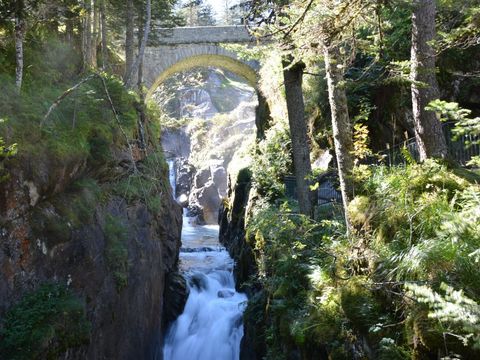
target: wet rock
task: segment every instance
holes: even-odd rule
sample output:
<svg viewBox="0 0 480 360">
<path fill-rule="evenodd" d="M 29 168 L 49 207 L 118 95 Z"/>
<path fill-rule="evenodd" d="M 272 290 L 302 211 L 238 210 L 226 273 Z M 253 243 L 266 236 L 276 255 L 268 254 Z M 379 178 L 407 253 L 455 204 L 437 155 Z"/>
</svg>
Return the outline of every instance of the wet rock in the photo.
<svg viewBox="0 0 480 360">
<path fill-rule="evenodd" d="M 183 207 L 183 208 L 188 207 L 188 196 L 185 194 L 181 194 L 177 199 L 178 204 Z"/>
<path fill-rule="evenodd" d="M 196 170 L 194 166 L 189 163 L 187 159 L 181 158 L 177 160 L 176 185 L 175 193 L 176 191 L 176 196 L 181 197 L 179 196 L 183 195 L 187 196 L 187 201 L 191 189 Z"/>
<path fill-rule="evenodd" d="M 236 179 L 229 184 L 228 197 L 228 202 L 220 209 L 220 223 L 219 240 L 221 244 L 225 246 L 231 256 L 235 261 L 234 275 L 236 280 L 237 288 L 250 294 L 252 293 L 252 289 L 250 289 L 244 285 L 252 275 L 256 273 L 256 265 L 253 250 L 248 243 L 246 239 L 245 222 L 245 218 L 248 217 L 251 204 L 255 199 L 255 193 L 251 189 L 251 173 L 247 167 L 239 171 Z"/>
<path fill-rule="evenodd" d="M 229 298 L 234 296 L 234 292 L 232 290 L 226 289 L 222 289 L 217 292 L 217 296 L 220 298 Z"/>
<path fill-rule="evenodd" d="M 199 273 L 195 273 L 189 280 L 189 282 L 190 286 L 195 288 L 200 291 L 202 290 L 206 290 L 208 287 L 208 282 L 207 278 L 205 274 Z"/>
<path fill-rule="evenodd" d="M 187 283 L 185 279 L 179 272 L 174 272 L 167 275 L 166 279 L 164 311 L 164 323 L 167 325 L 174 321 L 178 316 L 182 314 L 189 294 L 189 289 Z"/>
</svg>

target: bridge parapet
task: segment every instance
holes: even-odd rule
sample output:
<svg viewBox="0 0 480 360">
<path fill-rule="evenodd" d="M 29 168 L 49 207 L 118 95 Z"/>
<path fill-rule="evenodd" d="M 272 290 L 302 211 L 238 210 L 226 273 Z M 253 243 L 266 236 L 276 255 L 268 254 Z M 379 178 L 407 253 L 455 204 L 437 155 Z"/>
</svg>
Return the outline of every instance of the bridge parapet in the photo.
<svg viewBox="0 0 480 360">
<path fill-rule="evenodd" d="M 241 25 L 232 25 L 230 26 L 210 26 L 188 27 L 166 28 L 155 28 L 155 33 L 157 36 L 156 44 L 163 45 L 197 44 L 239 43 L 250 43 L 255 41 L 254 37 L 251 36 L 245 26 Z"/>
</svg>

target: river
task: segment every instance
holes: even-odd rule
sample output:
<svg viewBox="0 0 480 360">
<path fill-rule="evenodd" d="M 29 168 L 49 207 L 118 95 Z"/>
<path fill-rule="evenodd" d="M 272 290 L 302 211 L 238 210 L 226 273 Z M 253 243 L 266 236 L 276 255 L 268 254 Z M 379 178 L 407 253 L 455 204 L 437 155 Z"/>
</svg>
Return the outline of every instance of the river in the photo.
<svg viewBox="0 0 480 360">
<path fill-rule="evenodd" d="M 165 360 L 238 360 L 240 353 L 240 342 L 243 335 L 243 313 L 247 299 L 246 295 L 236 292 L 233 271 L 234 263 L 225 248 L 221 246 L 218 240 L 219 226 L 215 225 L 198 226 L 192 223 L 189 218 L 184 215 L 182 233 L 182 247 L 180 253 L 180 269 L 186 278 L 190 291 L 184 311 L 170 327 L 165 337 L 163 354 Z M 175 189 L 174 163 L 170 160 L 170 182 Z"/>
</svg>

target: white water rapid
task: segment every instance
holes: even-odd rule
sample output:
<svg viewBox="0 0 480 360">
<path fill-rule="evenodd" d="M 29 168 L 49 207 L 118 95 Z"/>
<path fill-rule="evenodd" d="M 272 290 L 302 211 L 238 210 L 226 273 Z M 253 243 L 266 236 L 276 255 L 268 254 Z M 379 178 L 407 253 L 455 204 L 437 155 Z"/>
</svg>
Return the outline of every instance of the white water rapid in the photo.
<svg viewBox="0 0 480 360">
<path fill-rule="evenodd" d="M 234 264 L 228 253 L 218 242 L 218 235 L 219 227 L 210 225 L 204 226 L 195 225 L 189 222 L 189 218 L 184 215 L 182 233 L 182 248 L 180 254 L 180 268 L 187 280 L 190 291 L 184 311 L 171 326 L 168 330 L 165 339 L 163 353 L 165 360 L 238 360 L 240 353 L 240 342 L 243 335 L 243 327 L 242 316 L 247 299 L 245 295 L 235 291 L 235 285 L 232 272 Z M 172 168 L 173 162 L 168 164 Z M 175 179 L 170 183 L 175 184 Z"/>
</svg>

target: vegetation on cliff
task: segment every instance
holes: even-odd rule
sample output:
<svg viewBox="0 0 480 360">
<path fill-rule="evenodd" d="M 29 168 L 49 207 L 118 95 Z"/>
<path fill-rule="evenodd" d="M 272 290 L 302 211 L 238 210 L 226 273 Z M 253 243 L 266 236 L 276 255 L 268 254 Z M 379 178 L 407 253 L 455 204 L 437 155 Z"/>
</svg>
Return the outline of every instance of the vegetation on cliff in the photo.
<svg viewBox="0 0 480 360">
<path fill-rule="evenodd" d="M 354 1 L 340 2 L 319 0 L 307 2 L 255 3 L 253 14 L 268 24 L 259 30 L 261 36 L 275 39 L 255 55 L 262 63 L 260 86 L 269 103 L 272 117 L 264 136 L 255 146 L 250 167 L 253 187 L 246 209 L 245 247 L 253 252 L 256 272 L 244 285 L 252 294 L 245 314 L 246 344 L 254 349 L 255 356 L 275 359 L 423 359 L 440 357 L 444 359 L 473 359 L 480 356 L 478 311 L 480 303 L 478 261 L 480 213 L 480 182 L 475 157 L 462 169 L 453 159 L 478 140 L 479 103 L 475 93 L 478 88 L 478 30 L 473 29 L 478 21 L 478 3 L 437 1 L 438 8 L 419 18 L 419 6 L 434 6 L 433 2 L 397 2 Z M 291 145 L 291 127 L 284 123 L 288 112 L 282 87 L 281 59 L 290 54 L 297 63 L 306 63 L 304 91 L 307 125 L 313 172 L 342 172 L 347 182 L 333 185 L 336 189 L 343 187 L 344 206 L 333 203 L 316 206 L 315 217 L 305 217 L 297 201 L 285 197 L 284 175 L 294 173 L 295 159 Z M 449 156 L 445 156 L 445 145 L 438 120 L 453 122 L 453 133 L 447 133 L 446 142 L 469 133 L 466 144 L 451 146 Z M 431 51 L 435 48 L 436 63 L 417 73 L 422 79 L 415 77 L 418 58 Z M 412 38 L 412 23 L 438 33 L 429 39 Z M 337 160 L 334 166 L 324 167 L 326 147 L 335 153 Z M 406 140 L 416 136 L 421 151 L 419 159 Z M 422 102 L 420 113 L 412 114 L 412 99 L 414 104 Z M 235 218 L 228 201 L 225 206 L 228 217 Z M 231 201 L 238 197 L 233 183 Z M 241 268 L 247 263 L 240 252 Z M 230 239 L 236 247 L 237 237 Z M 419 54 L 418 45 L 426 50 Z"/>
<path fill-rule="evenodd" d="M 247 239 L 254 250 L 259 273 L 255 280 L 261 284 L 262 292 L 250 301 L 246 314 L 247 324 L 263 319 L 257 330 L 259 348 L 265 346 L 267 359 L 289 359 L 296 350 L 308 359 L 317 353 L 329 353 L 332 359 L 370 358 L 393 359 L 423 359 L 441 353 L 443 357 L 461 356 L 468 359 L 478 356 L 478 303 L 480 299 L 478 265 L 480 197 L 480 186 L 456 174 L 438 162 L 429 162 L 401 167 L 371 166 L 362 169 L 369 174 L 356 183 L 356 195 L 348 209 L 355 230 L 346 237 L 340 209 L 330 204 L 330 211 L 323 210 L 321 219 L 312 220 L 294 213 L 288 203 L 277 206 L 266 203 L 256 206 L 247 226 Z"/>
<path fill-rule="evenodd" d="M 159 144 L 160 128 L 154 107 L 146 103 L 143 94 L 142 78 L 135 73 L 132 79 L 139 80 L 134 90 L 125 86 L 123 76 L 133 71 L 124 68 L 115 39 L 124 32 L 122 17 L 126 12 L 125 4 L 106 1 L 79 2 L 0 1 L 0 139 L 0 191 L 2 195 L 0 206 L 2 229 L 0 263 L 0 359 L 55 359 L 63 356 L 119 358 L 149 353 L 154 336 L 161 327 L 161 308 L 165 273 L 173 270 L 178 259 L 180 211 L 173 203 L 168 180 L 168 169 Z M 142 33 L 145 20 L 143 1 L 131 1 L 130 25 Z M 168 22 L 172 20 L 170 3 L 157 3 L 152 8 L 152 17 Z M 133 322 L 126 303 L 143 311 L 142 320 Z M 142 288 L 150 288 L 150 296 L 136 296 Z M 140 55 L 131 66 L 141 68 Z M 134 55 L 135 45 L 128 49 Z"/>
</svg>

